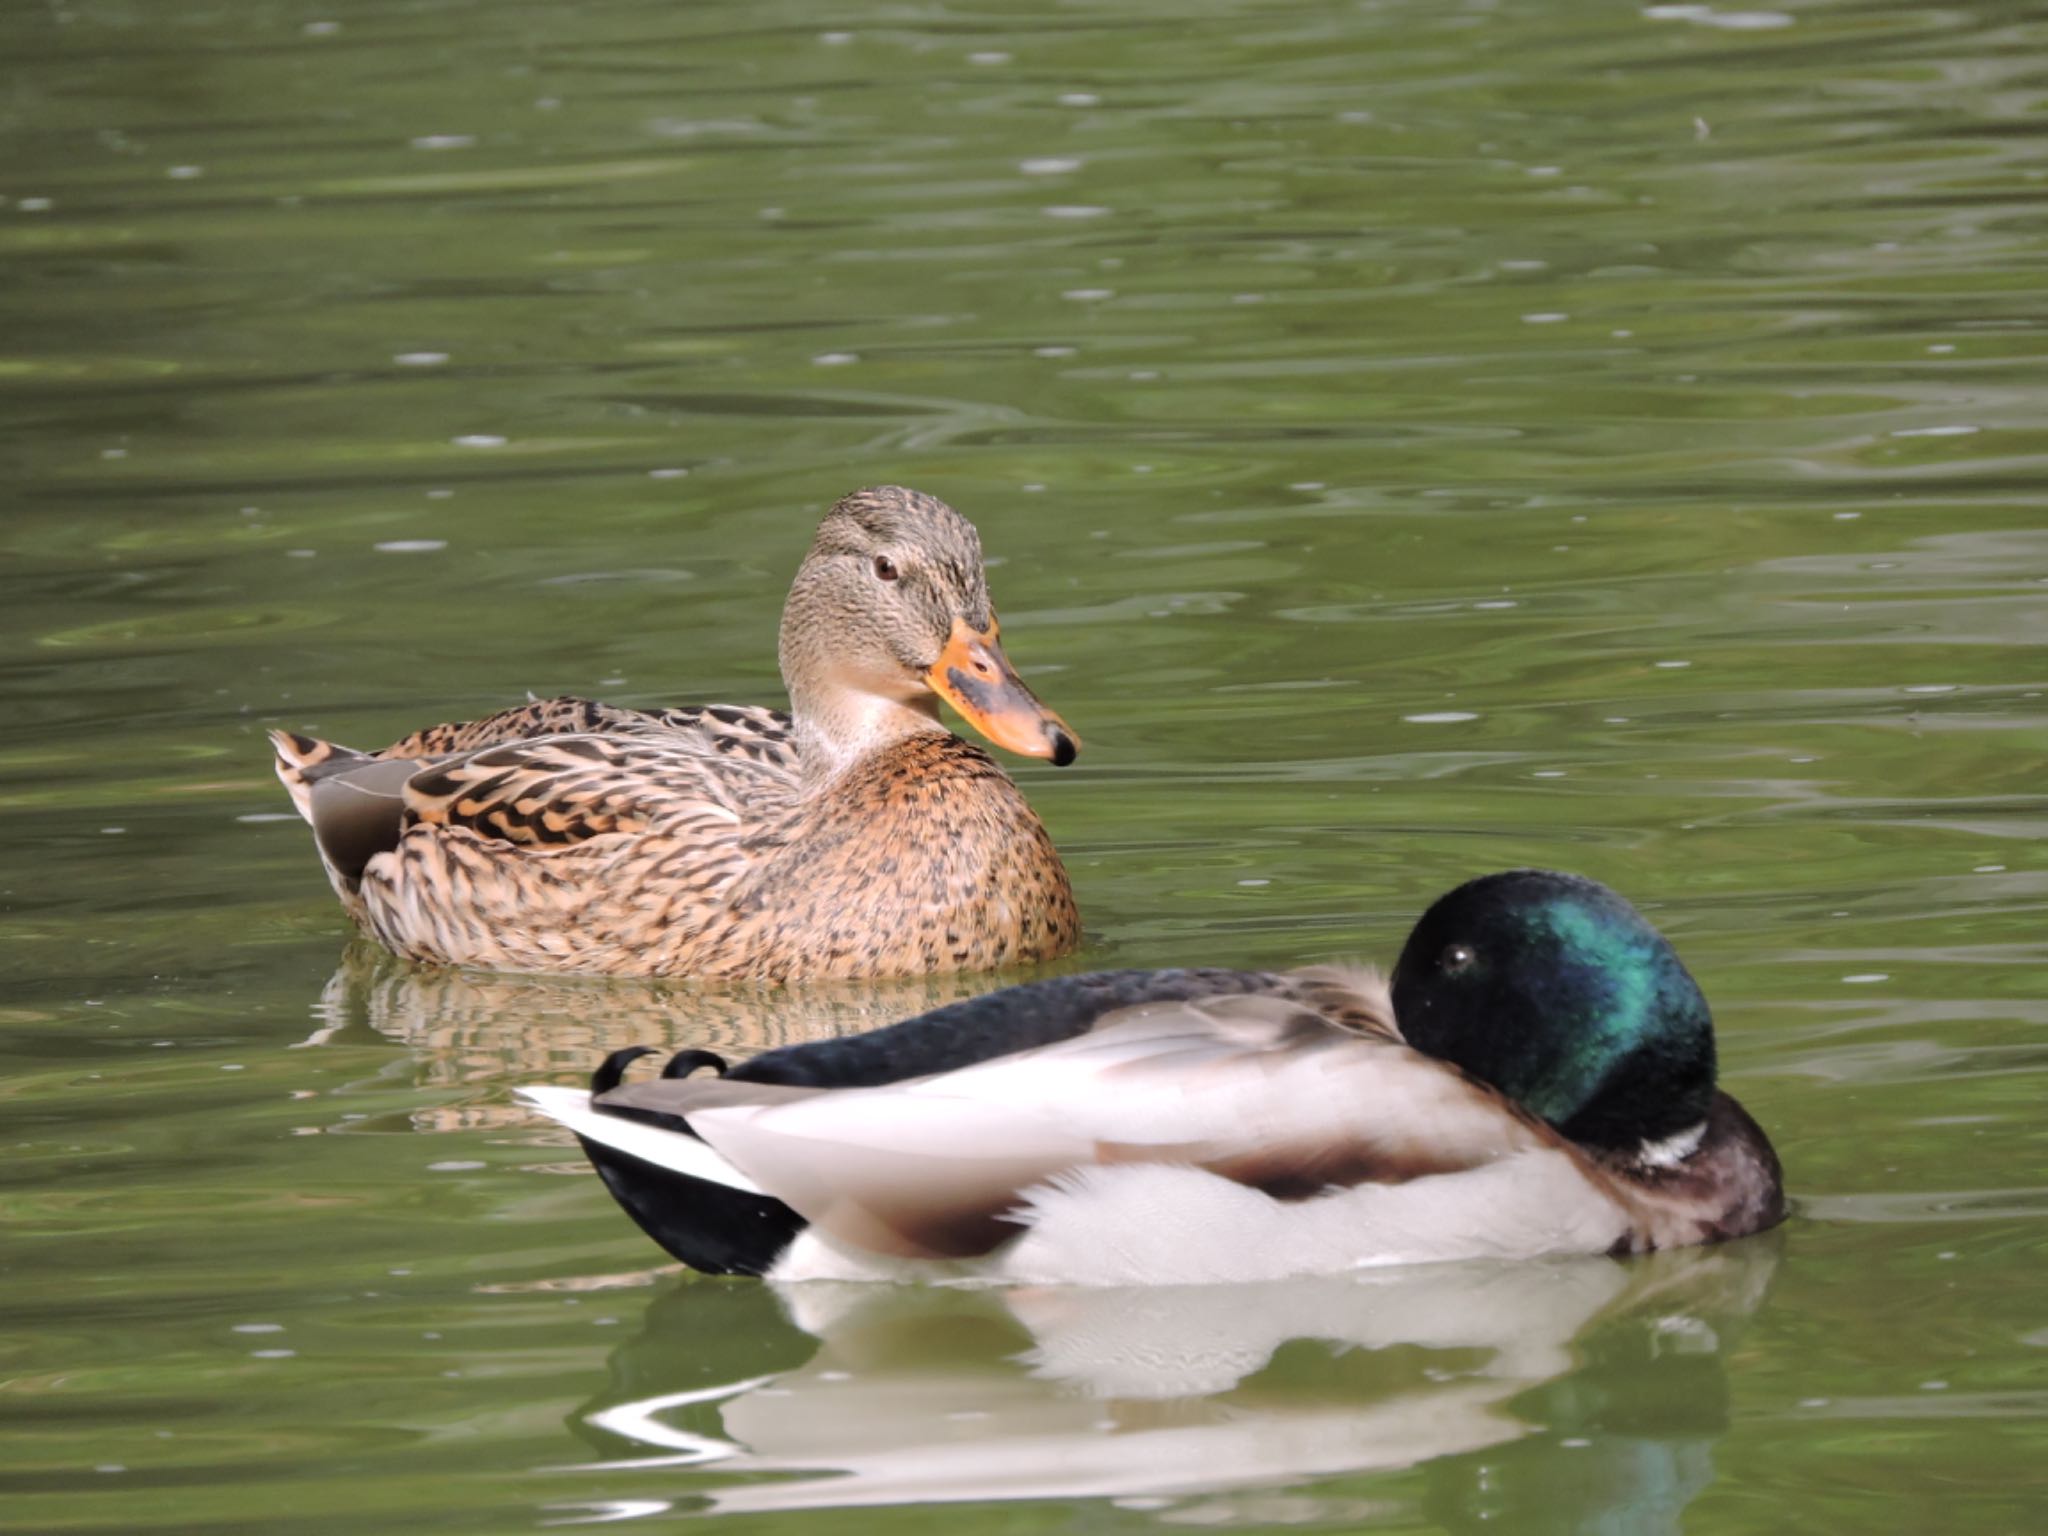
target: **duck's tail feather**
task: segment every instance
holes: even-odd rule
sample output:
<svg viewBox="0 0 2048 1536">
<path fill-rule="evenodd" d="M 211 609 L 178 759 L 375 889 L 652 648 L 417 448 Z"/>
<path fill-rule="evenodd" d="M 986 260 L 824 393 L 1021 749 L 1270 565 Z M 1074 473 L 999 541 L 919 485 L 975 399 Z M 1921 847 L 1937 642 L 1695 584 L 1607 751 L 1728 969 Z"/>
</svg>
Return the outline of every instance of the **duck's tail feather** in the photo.
<svg viewBox="0 0 2048 1536">
<path fill-rule="evenodd" d="M 316 825 L 312 789 L 318 777 L 317 770 L 336 760 L 366 760 L 362 754 L 326 741 L 283 730 L 272 730 L 267 734 L 275 752 L 275 772 L 291 798 L 295 808 L 308 825 Z"/>
<path fill-rule="evenodd" d="M 378 854 L 396 848 L 405 825 L 405 787 L 411 778 L 431 765 L 428 761 L 370 756 L 329 742 L 277 730 L 270 735 L 276 751 L 276 771 L 303 819 L 312 826 L 319 848 L 340 889 L 352 892 L 360 883 L 367 863 Z"/>
<path fill-rule="evenodd" d="M 607 1112 L 583 1089 L 538 1085 L 516 1090 L 523 1101 L 572 1131 L 613 1196 L 634 1221 L 669 1254 L 691 1267 L 711 1274 L 765 1274 L 805 1224 L 802 1218 L 689 1132 Z M 599 1072 L 615 1075 L 625 1064 L 614 1057 Z"/>
<path fill-rule="evenodd" d="M 572 1131 L 589 1147 L 602 1147 L 640 1160 L 659 1172 L 716 1184 L 741 1192 L 761 1194 L 760 1186 L 702 1141 L 684 1132 L 653 1124 L 640 1117 L 628 1118 L 604 1112 L 584 1090 L 550 1085 L 529 1085 L 514 1090 L 521 1100 Z"/>
</svg>

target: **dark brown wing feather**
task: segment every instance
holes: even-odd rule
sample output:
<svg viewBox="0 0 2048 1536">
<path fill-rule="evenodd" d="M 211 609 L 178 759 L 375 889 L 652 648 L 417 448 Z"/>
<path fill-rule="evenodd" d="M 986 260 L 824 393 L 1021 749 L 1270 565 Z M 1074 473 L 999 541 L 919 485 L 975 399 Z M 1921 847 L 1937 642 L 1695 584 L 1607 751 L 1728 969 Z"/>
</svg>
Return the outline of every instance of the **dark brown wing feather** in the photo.
<svg viewBox="0 0 2048 1536">
<path fill-rule="evenodd" d="M 424 767 L 404 783 L 405 812 L 412 823 L 462 828 L 524 847 L 562 846 L 609 834 L 737 826 L 743 814 L 759 818 L 764 803 L 793 794 L 794 780 L 779 769 L 743 758 L 708 759 L 697 742 L 649 735 L 569 736 L 515 742 L 483 749 Z"/>
</svg>

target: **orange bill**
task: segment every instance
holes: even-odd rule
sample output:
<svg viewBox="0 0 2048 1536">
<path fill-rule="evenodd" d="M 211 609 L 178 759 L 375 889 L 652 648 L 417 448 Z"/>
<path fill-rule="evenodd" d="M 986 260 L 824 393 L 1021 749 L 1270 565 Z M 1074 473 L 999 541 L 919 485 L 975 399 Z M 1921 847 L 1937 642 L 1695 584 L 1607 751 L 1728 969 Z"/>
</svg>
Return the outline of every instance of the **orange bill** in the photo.
<svg viewBox="0 0 2048 1536">
<path fill-rule="evenodd" d="M 978 632 L 956 617 L 947 647 L 925 677 L 930 686 L 992 743 L 1021 755 L 1048 759 L 1060 767 L 1072 762 L 1080 749 L 1077 739 L 1059 716 L 1042 705 L 1012 667 L 999 644 L 994 623 L 986 632 Z"/>
</svg>

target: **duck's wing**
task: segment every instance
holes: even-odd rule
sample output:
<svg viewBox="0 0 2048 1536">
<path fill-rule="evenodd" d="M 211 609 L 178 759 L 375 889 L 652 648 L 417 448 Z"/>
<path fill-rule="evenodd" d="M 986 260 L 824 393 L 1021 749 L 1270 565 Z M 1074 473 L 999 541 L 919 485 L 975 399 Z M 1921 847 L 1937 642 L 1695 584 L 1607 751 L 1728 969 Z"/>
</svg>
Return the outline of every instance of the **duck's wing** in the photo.
<svg viewBox="0 0 2048 1536">
<path fill-rule="evenodd" d="M 481 720 L 428 728 L 373 756 L 289 732 L 272 732 L 279 776 L 314 833 L 329 867 L 346 886 L 359 882 L 370 858 L 396 848 L 402 833 L 414 825 L 459 828 L 526 848 L 563 847 L 611 833 L 672 829 L 680 836 L 726 840 L 743 818 L 756 822 L 795 792 L 799 774 L 785 716 L 767 709 L 722 706 L 654 711 L 629 710 L 576 699 L 552 699 L 518 707 Z M 547 735 L 543 727 L 584 727 L 592 727 Z"/>
<path fill-rule="evenodd" d="M 797 1042 L 760 1053 L 733 1067 L 731 1077 L 743 1081 L 832 1089 L 879 1086 L 950 1072 L 1087 1033 L 1107 1016 L 1143 1004 L 1176 1002 L 1254 992 L 1297 994 L 1314 985 L 1313 973 L 1276 974 L 1207 967 L 1098 972 L 1042 978 L 940 1006 L 896 1023 L 850 1035 Z"/>
<path fill-rule="evenodd" d="M 411 734 L 375 755 L 381 758 L 436 759 L 522 741 L 565 736 L 627 736 L 657 739 L 674 749 L 712 759 L 738 759 L 796 774 L 799 768 L 788 714 L 764 707 L 720 705 L 670 707 L 644 710 L 566 696 L 528 702 L 473 721 L 436 725 Z"/>
<path fill-rule="evenodd" d="M 834 1238 L 869 1251 L 918 1258 L 976 1256 L 1013 1236 L 1025 1192 L 1090 1168 L 1146 1163 L 1191 1167 L 1284 1200 L 1360 1183 L 1397 1182 L 1480 1167 L 1518 1152 L 1557 1147 L 1556 1136 L 1453 1068 L 1411 1050 L 1390 1034 L 1342 1028 L 1324 1011 L 1284 997 L 1253 994 L 1150 1004 L 1113 1013 L 1084 1035 L 954 1072 L 880 1088 L 834 1091 L 758 1103 L 736 1102 L 731 1082 L 711 1093 L 688 1081 L 645 1085 L 642 1110 L 658 1099 L 726 1160 Z"/>
<path fill-rule="evenodd" d="M 763 801 L 786 799 L 794 783 L 776 768 L 742 758 L 708 759 L 696 744 L 650 735 L 574 735 L 513 742 L 426 763 L 402 782 L 405 823 L 462 828 L 524 847 L 560 847 L 615 833 L 670 832 L 680 836 L 729 834 L 743 823 L 756 820 Z"/>
</svg>

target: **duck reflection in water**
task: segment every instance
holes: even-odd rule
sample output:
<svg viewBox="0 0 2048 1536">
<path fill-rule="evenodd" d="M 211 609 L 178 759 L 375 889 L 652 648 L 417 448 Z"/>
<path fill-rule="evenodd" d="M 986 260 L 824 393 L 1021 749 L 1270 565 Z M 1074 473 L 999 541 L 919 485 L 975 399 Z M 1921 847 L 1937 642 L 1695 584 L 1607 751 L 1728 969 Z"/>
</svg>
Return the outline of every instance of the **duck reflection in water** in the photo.
<svg viewBox="0 0 2048 1536">
<path fill-rule="evenodd" d="M 449 1094 L 443 1102 L 422 1106 L 411 1114 L 414 1128 L 433 1133 L 531 1125 L 531 1113 L 506 1101 L 506 1082 L 588 1072 L 588 1063 L 624 1046 L 659 1041 L 671 1049 L 699 1045 L 739 1059 L 778 1046 L 837 1037 L 978 995 L 992 985 L 986 975 L 940 974 L 904 978 L 821 982 L 795 989 L 750 983 L 513 974 L 414 966 L 360 939 L 350 945 L 310 1009 L 317 1025 L 301 1044 L 315 1046 L 364 1038 L 363 1030 L 410 1048 L 419 1087 Z"/>
<path fill-rule="evenodd" d="M 573 1422 L 605 1458 L 588 1466 L 637 1506 L 733 1513 L 1039 1498 L 1109 1498 L 1175 1525 L 1416 1520 L 1451 1529 L 1677 1531 L 1684 1506 L 1713 1479 L 1712 1446 L 1728 1422 L 1724 1363 L 1732 1338 L 1766 1293 L 1780 1241 L 1772 1234 L 1715 1248 L 1669 1251 L 1640 1258 L 1434 1265 L 1254 1285 L 985 1291 L 821 1283 L 764 1288 L 680 1282 L 653 1302 L 640 1335 L 612 1357 L 612 1388 Z M 1425 1481 L 1358 1482 L 1355 1476 L 1424 1466 Z"/>
</svg>

